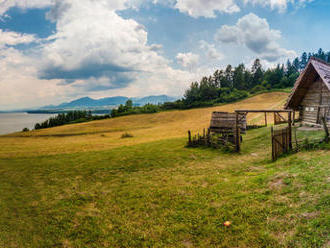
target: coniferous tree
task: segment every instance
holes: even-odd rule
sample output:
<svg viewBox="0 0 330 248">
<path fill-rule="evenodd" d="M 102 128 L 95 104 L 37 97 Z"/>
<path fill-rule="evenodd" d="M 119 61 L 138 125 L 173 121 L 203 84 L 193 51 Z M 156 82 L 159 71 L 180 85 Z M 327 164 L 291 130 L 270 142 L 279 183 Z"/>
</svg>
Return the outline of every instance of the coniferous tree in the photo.
<svg viewBox="0 0 330 248">
<path fill-rule="evenodd" d="M 263 74 L 264 74 L 260 60 L 261 59 L 256 59 L 254 62 L 254 63 L 251 70 L 252 76 L 252 85 L 250 86 L 254 87 L 259 84 L 263 81 Z"/>
<path fill-rule="evenodd" d="M 246 82 L 245 81 L 245 77 L 244 72 L 245 74 L 245 68 L 244 64 L 241 64 L 235 68 L 233 74 L 233 87 L 239 90 L 246 90 L 247 88 Z"/>
<path fill-rule="evenodd" d="M 308 62 L 308 57 L 306 52 L 304 52 L 301 57 L 300 65 L 300 69 L 303 70 L 306 66 Z"/>
</svg>

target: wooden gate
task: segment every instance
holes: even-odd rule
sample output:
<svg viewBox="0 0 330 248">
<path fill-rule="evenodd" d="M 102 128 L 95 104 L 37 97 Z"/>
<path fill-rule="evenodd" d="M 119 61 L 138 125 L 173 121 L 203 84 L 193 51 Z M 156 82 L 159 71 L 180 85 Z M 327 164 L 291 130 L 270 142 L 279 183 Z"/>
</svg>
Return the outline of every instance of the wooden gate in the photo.
<svg viewBox="0 0 330 248">
<path fill-rule="evenodd" d="M 273 161 L 277 160 L 278 157 L 283 154 L 287 153 L 292 147 L 291 127 L 290 126 L 285 128 L 277 130 L 274 130 L 273 127 L 271 128 L 272 144 L 272 157 Z"/>
</svg>

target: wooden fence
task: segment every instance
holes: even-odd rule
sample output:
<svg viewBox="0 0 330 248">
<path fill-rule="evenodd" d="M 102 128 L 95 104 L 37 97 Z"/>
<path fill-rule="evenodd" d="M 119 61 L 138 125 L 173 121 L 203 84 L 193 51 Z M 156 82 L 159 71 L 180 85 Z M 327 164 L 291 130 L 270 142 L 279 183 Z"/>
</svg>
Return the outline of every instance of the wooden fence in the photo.
<svg viewBox="0 0 330 248">
<path fill-rule="evenodd" d="M 188 133 L 188 141 L 187 146 L 190 147 L 197 147 L 204 146 L 216 148 L 224 147 L 234 147 L 235 138 L 234 135 L 230 134 L 221 134 L 212 133 L 209 128 L 207 131 L 204 129 L 202 134 L 198 133 L 194 135 L 189 130 Z"/>
<path fill-rule="evenodd" d="M 273 161 L 277 160 L 277 158 L 283 154 L 288 153 L 292 148 L 292 133 L 291 126 L 276 130 L 275 131 L 273 127 L 271 128 L 272 146 L 272 157 Z"/>
</svg>

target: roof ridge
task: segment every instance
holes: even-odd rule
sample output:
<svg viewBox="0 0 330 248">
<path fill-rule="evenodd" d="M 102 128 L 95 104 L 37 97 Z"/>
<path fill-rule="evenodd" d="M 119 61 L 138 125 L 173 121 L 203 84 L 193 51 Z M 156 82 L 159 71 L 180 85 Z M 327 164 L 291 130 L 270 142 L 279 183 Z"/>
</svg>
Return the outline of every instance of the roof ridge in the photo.
<svg viewBox="0 0 330 248">
<path fill-rule="evenodd" d="M 330 63 L 327 62 L 319 58 L 313 56 L 309 58 L 311 59 L 309 60 L 314 60 L 318 62 L 322 63 L 328 66 L 330 66 Z"/>
</svg>

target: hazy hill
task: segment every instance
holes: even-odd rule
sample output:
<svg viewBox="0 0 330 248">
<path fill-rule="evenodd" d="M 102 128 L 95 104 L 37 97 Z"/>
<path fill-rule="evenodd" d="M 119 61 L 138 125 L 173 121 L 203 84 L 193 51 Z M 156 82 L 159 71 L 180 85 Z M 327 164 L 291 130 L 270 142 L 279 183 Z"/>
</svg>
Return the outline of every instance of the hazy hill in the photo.
<svg viewBox="0 0 330 248">
<path fill-rule="evenodd" d="M 45 110 L 46 109 L 50 110 L 51 109 L 61 109 L 84 108 L 91 108 L 111 106 L 116 106 L 121 104 L 125 104 L 126 101 L 130 98 L 121 96 L 117 96 L 115 97 L 110 97 L 98 99 L 94 99 L 89 97 L 85 97 L 74 100 L 70 102 L 66 102 L 58 105 L 57 106 L 53 105 L 50 105 L 42 107 L 41 109 Z M 176 100 L 176 98 L 167 96 L 168 95 L 160 95 L 156 96 L 149 96 L 141 98 L 132 98 L 130 99 L 132 100 L 134 105 L 138 105 L 141 106 L 149 103 L 154 104 L 168 102 Z"/>
</svg>

